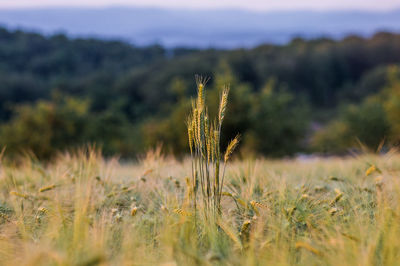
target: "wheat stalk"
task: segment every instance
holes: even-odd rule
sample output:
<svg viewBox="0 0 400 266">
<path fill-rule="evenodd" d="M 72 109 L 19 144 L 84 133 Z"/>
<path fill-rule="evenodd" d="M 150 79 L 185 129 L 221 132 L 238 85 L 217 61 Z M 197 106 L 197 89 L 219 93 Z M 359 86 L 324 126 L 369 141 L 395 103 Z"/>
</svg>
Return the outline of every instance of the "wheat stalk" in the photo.
<svg viewBox="0 0 400 266">
<path fill-rule="evenodd" d="M 228 100 L 229 87 L 225 86 L 221 91 L 219 107 L 217 116 L 213 123 L 211 123 L 206 103 L 206 92 L 205 85 L 210 79 L 197 75 L 195 77 L 197 88 L 197 96 L 196 100 L 192 100 L 192 109 L 187 119 L 187 128 L 192 167 L 192 178 L 190 190 L 194 193 L 190 193 L 193 199 L 193 205 L 196 214 L 197 206 L 197 191 L 199 187 L 206 217 L 215 216 L 221 213 L 220 203 L 226 164 L 239 141 L 238 137 L 232 140 L 228 146 L 223 158 L 221 158 L 220 141 L 222 125 L 226 112 Z M 220 173 L 220 163 L 222 159 L 224 163 L 224 169 L 222 177 Z"/>
</svg>

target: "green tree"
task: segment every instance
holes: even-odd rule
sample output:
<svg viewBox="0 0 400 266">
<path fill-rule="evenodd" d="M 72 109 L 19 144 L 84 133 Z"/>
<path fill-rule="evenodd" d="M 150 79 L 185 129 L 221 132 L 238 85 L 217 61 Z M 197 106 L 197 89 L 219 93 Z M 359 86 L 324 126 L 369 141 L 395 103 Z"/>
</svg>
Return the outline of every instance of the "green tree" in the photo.
<svg viewBox="0 0 400 266">
<path fill-rule="evenodd" d="M 400 139 L 400 74 L 398 66 L 385 67 L 386 81 L 383 88 L 379 88 L 379 92 L 366 98 L 359 105 L 351 104 L 343 107 L 338 117 L 331 122 L 323 129 L 315 133 L 312 142 L 313 147 L 320 151 L 337 152 L 343 152 L 350 148 L 357 148 L 361 145 L 374 150 L 384 141 L 389 145 L 398 143 Z"/>
<path fill-rule="evenodd" d="M 250 151 L 271 156 L 280 156 L 294 153 L 302 149 L 302 141 L 306 134 L 308 127 L 308 107 L 304 100 L 295 97 L 288 92 L 282 89 L 276 89 L 273 79 L 260 92 L 254 95 L 249 116 L 250 124 L 249 130 L 244 134 L 244 146 Z"/>
<path fill-rule="evenodd" d="M 7 123 L 0 126 L 0 142 L 2 146 L 6 146 L 7 153 L 18 153 L 26 150 L 30 150 L 39 157 L 44 158 L 49 158 L 57 151 L 84 144 L 85 140 L 85 129 L 88 122 L 88 102 L 71 98 L 58 100 L 58 102 L 40 101 L 33 105 L 21 105 L 16 108 L 14 117 Z"/>
</svg>

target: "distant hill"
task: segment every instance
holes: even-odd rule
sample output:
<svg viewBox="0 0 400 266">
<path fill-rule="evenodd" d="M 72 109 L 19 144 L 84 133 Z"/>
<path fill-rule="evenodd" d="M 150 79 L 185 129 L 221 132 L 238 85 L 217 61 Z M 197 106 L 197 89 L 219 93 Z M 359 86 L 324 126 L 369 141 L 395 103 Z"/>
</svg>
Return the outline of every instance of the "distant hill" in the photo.
<svg viewBox="0 0 400 266">
<path fill-rule="evenodd" d="M 309 38 L 326 37 L 337 39 L 353 33 L 367 38 L 377 31 L 400 32 L 400 10 L 385 12 L 347 11 L 334 11 L 324 12 L 302 11 L 256 12 L 237 10 L 175 10 L 148 8 L 110 7 L 108 8 L 54 8 L 30 9 L 0 10 L 0 25 L 6 26 L 13 29 L 19 28 L 37 31 L 47 34 L 58 32 L 66 33 L 71 36 L 96 37 L 107 39 L 121 39 L 139 45 L 144 45 L 158 43 L 167 47 L 186 46 L 202 48 L 207 47 L 231 48 L 238 47 L 251 47 L 263 43 L 283 44 L 288 42 L 295 37 Z"/>
</svg>

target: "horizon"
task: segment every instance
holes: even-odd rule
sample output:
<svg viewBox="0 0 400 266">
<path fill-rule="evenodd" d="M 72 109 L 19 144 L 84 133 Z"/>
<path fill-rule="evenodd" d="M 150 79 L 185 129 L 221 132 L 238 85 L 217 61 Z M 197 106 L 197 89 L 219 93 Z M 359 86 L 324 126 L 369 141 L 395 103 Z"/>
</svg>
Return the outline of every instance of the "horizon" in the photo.
<svg viewBox="0 0 400 266">
<path fill-rule="evenodd" d="M 181 10 L 222 10 L 227 9 L 254 11 L 262 12 L 269 11 L 275 12 L 280 11 L 358 11 L 389 12 L 400 8 L 400 4 L 396 1 L 392 0 L 386 0 L 382 1 L 378 4 L 372 0 L 363 1 L 359 0 L 349 3 L 345 0 L 335 1 L 328 1 L 322 2 L 314 0 L 309 0 L 300 2 L 293 0 L 286 0 L 278 2 L 270 1 L 251 0 L 246 2 L 236 0 L 230 1 L 224 1 L 214 2 L 210 0 L 205 0 L 200 3 L 196 1 L 188 1 L 178 0 L 170 1 L 152 0 L 148 1 L 142 0 L 129 1 L 125 0 L 103 0 L 99 1 L 89 0 L 71 0 L 67 1 L 63 0 L 38 0 L 34 2 L 23 0 L 5 0 L 0 3 L 0 10 L 19 9 L 36 9 L 59 8 L 69 8 L 73 9 L 84 8 L 98 9 L 123 7 L 134 8 L 180 9 Z"/>
<path fill-rule="evenodd" d="M 70 7 L 64 8 L 47 6 L 43 8 L 0 9 L 0 24 L 9 29 L 18 29 L 41 33 L 45 35 L 62 32 L 71 37 L 89 37 L 101 39 L 118 39 L 140 46 L 159 44 L 165 47 L 220 48 L 254 47 L 263 43 L 276 44 L 284 44 L 289 42 L 294 38 L 313 39 L 322 37 L 339 40 L 349 35 L 368 37 L 379 31 L 400 32 L 399 9 L 387 11 L 339 10 L 282 10 L 278 11 L 266 10 L 248 10 L 230 7 L 223 9 L 193 9 L 178 8 L 117 6 L 109 7 Z"/>
<path fill-rule="evenodd" d="M 299 13 L 303 12 L 314 13 L 333 13 L 338 12 L 349 13 L 353 12 L 370 13 L 390 13 L 400 11 L 400 6 L 389 9 L 362 9 L 352 8 L 348 9 L 344 8 L 340 9 L 314 9 L 310 8 L 290 9 L 271 9 L 259 10 L 245 8 L 233 7 L 205 7 L 201 8 L 189 7 L 173 7 L 151 6 L 121 5 L 117 4 L 111 5 L 97 6 L 83 5 L 48 5 L 44 6 L 10 7 L 2 7 L 0 4 L 0 11 L 26 11 L 62 9 L 69 10 L 95 10 L 124 9 L 128 8 L 129 9 L 157 10 L 174 11 L 189 11 L 191 12 L 196 11 L 200 12 L 215 11 L 235 11 L 253 13 Z"/>
</svg>

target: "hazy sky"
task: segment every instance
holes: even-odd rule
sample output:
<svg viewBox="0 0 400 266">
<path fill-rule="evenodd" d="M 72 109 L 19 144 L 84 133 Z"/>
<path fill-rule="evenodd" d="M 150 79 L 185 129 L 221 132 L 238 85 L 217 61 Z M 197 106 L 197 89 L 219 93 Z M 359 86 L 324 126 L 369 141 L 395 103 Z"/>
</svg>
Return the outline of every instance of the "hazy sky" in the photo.
<svg viewBox="0 0 400 266">
<path fill-rule="evenodd" d="M 0 8 L 27 7 L 58 6 L 93 6 L 97 7 L 117 5 L 145 6 L 179 8 L 202 8 L 206 9 L 219 8 L 242 8 L 255 10 L 298 9 L 309 9 L 324 10 L 341 9 L 384 10 L 391 10 L 396 8 L 400 8 L 400 0 L 0 0 Z"/>
</svg>

